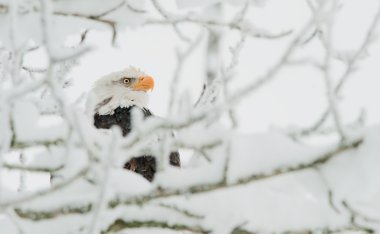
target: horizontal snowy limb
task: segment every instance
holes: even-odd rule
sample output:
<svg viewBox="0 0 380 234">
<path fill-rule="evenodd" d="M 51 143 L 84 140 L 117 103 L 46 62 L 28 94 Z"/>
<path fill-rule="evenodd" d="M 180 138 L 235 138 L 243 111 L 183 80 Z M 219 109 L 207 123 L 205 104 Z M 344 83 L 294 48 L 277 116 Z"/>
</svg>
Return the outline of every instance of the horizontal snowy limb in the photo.
<svg viewBox="0 0 380 234">
<path fill-rule="evenodd" d="M 159 187 L 154 190 L 149 194 L 141 196 L 128 198 L 124 199 L 115 199 L 109 202 L 109 207 L 115 207 L 121 204 L 139 204 L 149 202 L 150 200 L 167 197 L 180 195 L 185 194 L 194 194 L 203 193 L 215 190 L 242 185 L 255 181 L 257 181 L 284 174 L 303 170 L 313 168 L 327 162 L 340 153 L 356 148 L 362 143 L 362 139 L 360 139 L 344 145 L 340 145 L 333 149 L 323 154 L 308 162 L 292 165 L 280 167 L 275 169 L 268 173 L 263 173 L 253 174 L 239 179 L 235 182 L 230 183 L 226 180 L 218 183 L 213 184 L 195 185 L 191 187 L 182 189 L 175 190 L 168 190 L 164 188 Z"/>
<path fill-rule="evenodd" d="M 196 233 L 207 234 L 211 232 L 208 230 L 203 229 L 200 227 L 194 227 L 178 223 L 173 224 L 166 222 L 152 220 L 150 221 L 126 221 L 119 219 L 117 219 L 113 224 L 108 227 L 109 228 L 102 233 L 114 233 L 122 230 L 128 228 L 139 228 L 148 227 L 150 228 L 155 227 L 180 231 L 189 231 L 193 233 Z"/>
<path fill-rule="evenodd" d="M 55 210 L 43 211 L 36 212 L 31 210 L 25 210 L 18 208 L 15 209 L 16 214 L 20 217 L 36 221 L 41 220 L 54 218 L 58 216 L 70 214 L 81 214 L 88 213 L 92 208 L 92 204 L 88 204 L 84 206 L 66 206 Z"/>
<path fill-rule="evenodd" d="M 20 164 L 3 163 L 2 166 L 4 168 L 11 170 L 17 170 L 33 172 L 51 172 L 49 173 L 55 172 L 63 168 L 65 166 L 63 165 L 54 168 L 48 167 L 28 166 L 27 166 Z"/>
<path fill-rule="evenodd" d="M 73 175 L 70 177 L 65 179 L 64 181 L 51 186 L 50 188 L 44 189 L 30 194 L 24 195 L 5 201 L 1 201 L 0 204 L 0 209 L 5 209 L 11 206 L 15 206 L 35 199 L 52 193 L 66 187 L 84 176 L 89 171 L 90 167 L 86 166 L 78 171 Z"/>
<path fill-rule="evenodd" d="M 47 146 L 58 145 L 62 145 L 65 143 L 64 139 L 52 139 L 44 141 L 36 141 L 22 142 L 18 141 L 15 139 L 16 140 L 12 142 L 11 147 L 14 149 L 23 149 L 31 147 L 38 145 Z"/>
</svg>

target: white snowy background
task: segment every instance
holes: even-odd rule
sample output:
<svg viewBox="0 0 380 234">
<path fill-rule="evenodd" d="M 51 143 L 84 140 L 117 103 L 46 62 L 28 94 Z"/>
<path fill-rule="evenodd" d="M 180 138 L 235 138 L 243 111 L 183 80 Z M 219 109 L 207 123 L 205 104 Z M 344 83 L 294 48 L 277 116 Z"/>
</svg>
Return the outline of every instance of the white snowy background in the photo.
<svg viewBox="0 0 380 234">
<path fill-rule="evenodd" d="M 376 0 L 176 0 L 111 0 L 0 0 L 0 234 L 27 233 L 218 233 L 380 233 L 380 130 L 379 89 L 380 59 L 379 34 L 380 2 Z M 155 79 L 155 89 L 150 94 L 149 110 L 164 119 L 140 123 L 139 130 L 124 140 L 116 129 L 105 135 L 92 126 L 92 118 L 85 113 L 86 94 L 96 80 L 102 76 L 130 66 L 138 67 Z M 139 137 L 148 138 L 155 134 L 165 136 L 161 143 L 150 147 L 157 155 L 161 167 L 152 184 L 132 172 L 120 168 L 133 154 L 147 149 Z M 179 149 L 183 165 L 181 169 L 171 168 L 162 157 L 170 148 Z M 208 41 L 212 34 L 220 39 L 219 44 Z M 343 77 L 344 84 L 338 93 L 334 90 Z M 51 185 L 50 174 L 59 178 Z M 316 125 L 327 110 L 329 115 Z M 207 70 L 215 73 L 215 77 L 208 76 Z"/>
</svg>

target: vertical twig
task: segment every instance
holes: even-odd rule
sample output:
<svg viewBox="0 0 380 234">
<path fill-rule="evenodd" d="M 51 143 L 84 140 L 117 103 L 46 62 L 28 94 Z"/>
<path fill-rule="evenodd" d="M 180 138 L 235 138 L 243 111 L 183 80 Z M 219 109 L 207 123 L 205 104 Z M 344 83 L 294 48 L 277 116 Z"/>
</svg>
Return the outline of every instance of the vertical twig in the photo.
<svg viewBox="0 0 380 234">
<path fill-rule="evenodd" d="M 232 57 L 230 63 L 225 70 L 222 70 L 223 90 L 224 98 L 227 98 L 229 95 L 228 84 L 232 75 L 233 71 L 236 67 L 238 63 L 238 58 L 246 40 L 246 35 L 242 34 L 240 39 L 236 45 L 231 50 Z M 232 124 L 232 128 L 236 128 L 238 124 L 235 115 L 233 108 L 229 105 L 227 112 Z"/>
<path fill-rule="evenodd" d="M 200 32 L 198 36 L 193 40 L 184 52 L 177 51 L 177 63 L 171 82 L 170 81 L 169 104 L 168 113 L 172 113 L 173 112 L 174 104 L 177 100 L 178 92 L 178 87 L 181 77 L 181 73 L 184 67 L 185 63 L 187 59 L 198 46 L 202 40 L 203 38 L 204 33 Z"/>
<path fill-rule="evenodd" d="M 327 96 L 330 109 L 333 116 L 335 125 L 340 137 L 342 143 L 345 143 L 347 139 L 344 132 L 336 98 L 335 92 L 333 90 L 333 86 L 330 74 L 332 54 L 333 47 L 332 42 L 332 30 L 334 22 L 334 18 L 336 7 L 336 1 L 334 0 L 332 4 L 332 9 L 329 15 L 329 21 L 325 22 L 327 23 L 326 28 L 327 28 L 326 33 L 326 41 L 325 62 L 323 71 L 324 73 L 324 78 L 327 92 Z"/>
<path fill-rule="evenodd" d="M 105 197 L 107 185 L 109 180 L 110 169 L 110 165 L 112 161 L 117 142 L 117 136 L 118 132 L 113 129 L 112 130 L 112 134 L 109 142 L 108 143 L 108 148 L 104 150 L 103 156 L 102 159 L 102 171 L 104 172 L 103 176 L 101 180 L 98 196 L 96 201 L 94 204 L 94 212 L 90 223 L 89 226 L 88 234 L 96 234 L 101 232 L 98 229 L 98 225 L 99 217 L 102 211 L 102 210 L 106 205 Z"/>
<path fill-rule="evenodd" d="M 209 27 L 208 30 L 208 35 L 206 51 L 206 79 L 205 83 L 208 85 L 212 84 L 214 80 L 218 77 L 218 72 L 220 65 L 221 56 L 220 51 L 222 36 L 221 30 L 217 28 L 213 28 Z M 210 14 L 213 18 L 217 18 L 221 17 L 222 11 L 222 7 L 221 3 L 217 3 L 209 7 Z"/>
</svg>

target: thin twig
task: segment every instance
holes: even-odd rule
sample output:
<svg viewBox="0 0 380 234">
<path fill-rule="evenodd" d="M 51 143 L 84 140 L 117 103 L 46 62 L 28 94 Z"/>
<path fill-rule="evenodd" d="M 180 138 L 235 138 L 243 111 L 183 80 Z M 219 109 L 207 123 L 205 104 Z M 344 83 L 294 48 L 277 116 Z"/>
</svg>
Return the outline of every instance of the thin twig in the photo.
<svg viewBox="0 0 380 234">
<path fill-rule="evenodd" d="M 184 65 L 187 59 L 194 51 L 197 48 L 201 41 L 203 37 L 204 33 L 200 32 L 198 36 L 193 40 L 184 52 L 178 52 L 177 55 L 177 65 L 172 77 L 170 84 L 170 90 L 169 95 L 170 93 L 169 102 L 169 111 L 167 112 L 171 113 L 173 110 L 174 104 L 176 100 L 177 96 L 177 91 L 181 76 L 181 73 L 184 67 Z"/>
<path fill-rule="evenodd" d="M 99 233 L 98 226 L 98 220 L 103 208 L 106 204 L 105 203 L 105 195 L 107 186 L 109 181 L 110 167 L 111 162 L 115 151 L 115 147 L 117 140 L 117 133 L 116 131 L 112 131 L 112 135 L 110 140 L 108 144 L 108 147 L 104 152 L 102 165 L 104 174 L 101 182 L 97 199 L 95 203 L 94 204 L 94 213 L 92 217 L 91 221 L 89 225 L 88 234 L 92 234 L 92 233 L 96 234 Z"/>
<path fill-rule="evenodd" d="M 192 212 L 188 210 L 181 208 L 178 207 L 174 205 L 165 204 L 163 203 L 159 203 L 158 206 L 163 207 L 168 209 L 173 210 L 182 214 L 188 217 L 198 219 L 204 219 L 204 216 L 195 214 Z"/>
<path fill-rule="evenodd" d="M 100 18 L 112 13 L 118 10 L 123 6 L 125 5 L 125 0 L 123 0 L 118 4 L 117 4 L 109 9 L 109 10 L 104 11 L 104 12 L 94 16 L 94 17 L 99 19 Z"/>
<path fill-rule="evenodd" d="M 327 93 L 327 97 L 329 105 L 329 108 L 333 116 L 335 126 L 340 136 L 341 143 L 345 143 L 347 139 L 343 129 L 342 122 L 339 111 L 336 96 L 334 91 L 333 93 L 333 86 L 332 81 L 330 75 L 331 59 L 333 47 L 332 44 L 332 27 L 334 23 L 333 18 L 334 13 L 336 9 L 336 1 L 334 0 L 333 3 L 332 12 L 330 17 L 330 21 L 326 22 L 327 24 L 326 39 L 326 43 L 325 62 L 323 72 L 324 70 L 324 79 L 326 87 Z"/>
<path fill-rule="evenodd" d="M 163 17 L 168 20 L 172 20 L 171 19 L 173 15 L 173 14 L 168 12 L 168 11 L 164 9 L 158 1 L 159 0 L 151 0 L 152 4 L 155 8 L 160 14 Z M 185 35 L 179 28 L 177 23 L 173 23 L 172 25 L 174 30 L 180 39 L 181 39 L 186 42 L 190 43 L 191 41 L 188 36 Z"/>
<path fill-rule="evenodd" d="M 72 17 L 76 17 L 90 20 L 105 24 L 111 27 L 112 33 L 112 44 L 114 44 L 116 43 L 117 31 L 116 26 L 116 22 L 111 20 L 105 19 L 92 15 L 86 15 L 78 13 L 74 13 L 58 11 L 56 11 L 55 10 L 54 15 Z"/>
</svg>

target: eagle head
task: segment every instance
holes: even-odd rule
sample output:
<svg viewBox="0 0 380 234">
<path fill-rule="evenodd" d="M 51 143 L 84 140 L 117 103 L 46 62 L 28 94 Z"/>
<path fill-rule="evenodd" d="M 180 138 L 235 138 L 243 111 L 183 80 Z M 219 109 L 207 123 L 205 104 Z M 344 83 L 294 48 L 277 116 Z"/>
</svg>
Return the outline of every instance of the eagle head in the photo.
<svg viewBox="0 0 380 234">
<path fill-rule="evenodd" d="M 102 115 L 112 114 L 116 108 L 121 107 L 138 106 L 142 108 L 146 108 L 148 101 L 148 91 L 154 89 L 154 82 L 153 78 L 135 67 L 128 67 L 127 69 L 111 73 L 102 77 L 94 83 L 94 85 L 90 93 L 90 103 L 93 104 L 91 109 L 95 111 L 95 113 Z"/>
</svg>

